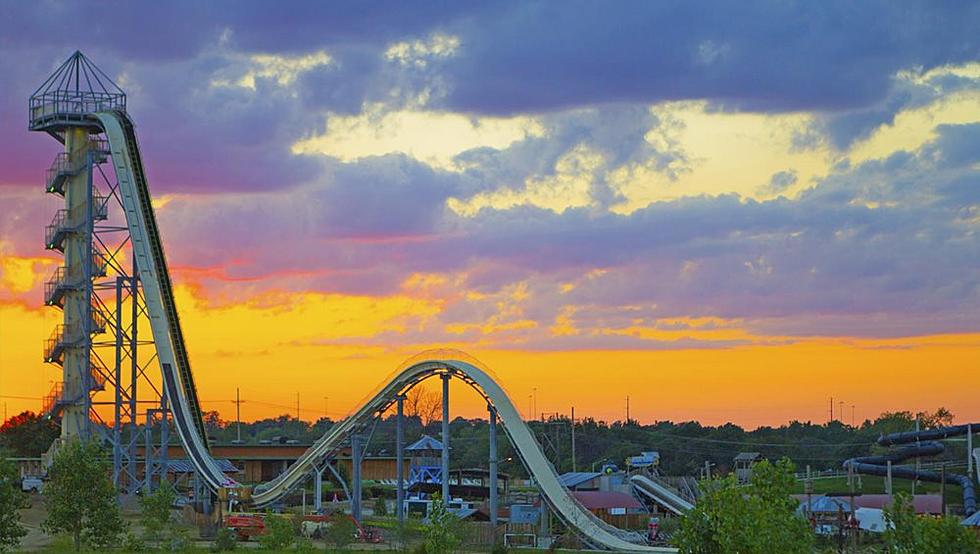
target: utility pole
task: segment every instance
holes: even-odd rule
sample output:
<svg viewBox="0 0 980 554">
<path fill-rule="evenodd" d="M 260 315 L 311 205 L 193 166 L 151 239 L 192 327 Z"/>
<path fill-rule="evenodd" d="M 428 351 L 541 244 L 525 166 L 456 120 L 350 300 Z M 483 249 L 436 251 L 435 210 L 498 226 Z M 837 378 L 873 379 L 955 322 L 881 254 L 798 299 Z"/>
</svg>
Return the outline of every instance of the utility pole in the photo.
<svg viewBox="0 0 980 554">
<path fill-rule="evenodd" d="M 839 401 L 839 409 L 838 411 L 840 419 L 843 424 L 845 416 L 844 413 L 844 401 Z"/>
<path fill-rule="evenodd" d="M 296 394 L 296 405 L 297 421 L 300 421 L 300 394 L 298 391 Z"/>
<path fill-rule="evenodd" d="M 626 424 L 628 425 L 630 422 L 630 398 L 628 394 L 626 397 Z"/>
<path fill-rule="evenodd" d="M 831 397 L 830 400 L 830 415 L 829 422 L 827 423 L 832 423 L 834 420 L 834 408 L 833 397 Z"/>
<path fill-rule="evenodd" d="M 329 408 L 328 400 L 329 402 L 329 398 L 328 396 L 324 396 L 324 403 L 325 401 L 324 408 L 325 406 L 324 413 L 324 417 L 328 419 L 329 417 L 329 411 L 328 406 Z"/>
<path fill-rule="evenodd" d="M 853 428 L 856 424 L 855 415 L 855 406 L 853 403 L 851 406 L 851 423 Z"/>
<path fill-rule="evenodd" d="M 536 417 L 538 415 L 537 408 L 537 401 L 536 403 L 537 397 L 537 389 L 535 386 L 532 390 L 533 403 L 532 418 Z"/>
<path fill-rule="evenodd" d="M 576 422 L 575 417 L 575 409 L 573 405 L 571 408 L 571 461 L 572 467 L 571 472 L 577 472 L 576 462 L 575 429 Z"/>
<path fill-rule="evenodd" d="M 236 406 L 236 413 L 237 435 L 237 440 L 241 442 L 241 425 L 240 408 L 241 404 L 240 393 L 240 389 L 236 386 L 236 398 L 235 402 Z"/>
</svg>

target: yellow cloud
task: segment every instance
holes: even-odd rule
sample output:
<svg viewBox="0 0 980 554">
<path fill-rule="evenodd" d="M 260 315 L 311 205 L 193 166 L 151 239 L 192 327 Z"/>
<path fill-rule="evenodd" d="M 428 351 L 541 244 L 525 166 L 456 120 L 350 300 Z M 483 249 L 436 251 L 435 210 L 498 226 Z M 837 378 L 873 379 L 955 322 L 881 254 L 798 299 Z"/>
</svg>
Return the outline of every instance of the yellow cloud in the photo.
<svg viewBox="0 0 980 554">
<path fill-rule="evenodd" d="M 387 111 L 382 104 L 366 105 L 361 114 L 353 116 L 329 115 L 325 134 L 298 141 L 292 147 L 293 154 L 324 154 L 346 161 L 354 161 L 365 157 L 396 153 L 403 153 L 434 166 L 449 170 L 460 169 L 453 160 L 456 155 L 466 150 L 479 147 L 504 148 L 519 140 L 543 134 L 543 128 L 531 117 L 496 118 L 488 117 L 475 118 L 453 113 L 415 110 Z"/>
<path fill-rule="evenodd" d="M 317 67 L 333 64 L 333 58 L 324 51 L 319 51 L 301 56 L 286 56 L 263 54 L 252 55 L 248 59 L 249 69 L 236 78 L 231 79 L 221 78 L 212 80 L 211 85 L 217 87 L 240 87 L 255 90 L 257 77 L 275 81 L 278 86 L 285 87 L 292 85 L 299 75 Z"/>
</svg>

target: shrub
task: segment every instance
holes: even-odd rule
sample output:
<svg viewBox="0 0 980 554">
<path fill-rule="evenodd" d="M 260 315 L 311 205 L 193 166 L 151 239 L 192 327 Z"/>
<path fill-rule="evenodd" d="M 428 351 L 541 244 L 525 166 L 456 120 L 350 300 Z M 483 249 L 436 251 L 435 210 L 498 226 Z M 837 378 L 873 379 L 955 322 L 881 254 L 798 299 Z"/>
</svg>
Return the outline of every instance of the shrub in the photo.
<svg viewBox="0 0 980 554">
<path fill-rule="evenodd" d="M 263 549 L 274 550 L 284 550 L 291 546 L 295 540 L 293 524 L 286 518 L 279 516 L 270 515 L 264 518 L 265 533 L 259 536 L 259 543 Z"/>
<path fill-rule="evenodd" d="M 343 514 L 336 514 L 331 523 L 326 530 L 326 541 L 340 549 L 344 549 L 353 542 L 357 528 L 353 520 Z"/>
<path fill-rule="evenodd" d="M 237 537 L 235 532 L 230 529 L 225 527 L 222 527 L 217 530 L 211 549 L 212 552 L 216 552 L 231 551 L 237 549 Z"/>
</svg>

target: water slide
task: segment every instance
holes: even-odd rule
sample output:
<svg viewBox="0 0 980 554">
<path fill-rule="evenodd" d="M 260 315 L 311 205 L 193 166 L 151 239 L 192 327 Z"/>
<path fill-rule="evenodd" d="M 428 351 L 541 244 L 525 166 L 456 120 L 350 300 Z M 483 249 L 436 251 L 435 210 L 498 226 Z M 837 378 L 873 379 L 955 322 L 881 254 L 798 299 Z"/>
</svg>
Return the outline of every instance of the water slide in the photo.
<svg viewBox="0 0 980 554">
<path fill-rule="evenodd" d="M 157 355 L 165 388 L 179 436 L 187 454 L 199 475 L 212 489 L 237 485 L 234 481 L 225 476 L 210 455 L 200 409 L 181 330 L 161 240 L 159 235 L 134 127 L 126 113 L 113 111 L 94 114 L 107 136 L 118 183 L 118 191 L 124 209 Z"/>
<path fill-rule="evenodd" d="M 630 477 L 630 481 L 636 491 L 670 510 L 677 515 L 682 515 L 695 506 L 672 491 L 653 480 L 643 475 L 634 475 Z"/>
<path fill-rule="evenodd" d="M 279 477 L 256 488 L 251 497 L 256 506 L 266 506 L 278 500 L 309 477 L 309 471 L 337 452 L 353 433 L 361 432 L 368 423 L 387 409 L 401 395 L 426 378 L 448 373 L 470 385 L 496 409 L 501 423 L 525 466 L 534 478 L 553 513 L 594 547 L 625 552 L 671 552 L 675 550 L 645 546 L 641 535 L 615 528 L 582 507 L 559 481 L 558 476 L 512 402 L 487 369 L 475 360 L 456 350 L 423 354 L 407 362 L 351 415 L 333 427 Z M 223 474 L 210 454 L 201 418 L 201 413 L 173 297 L 172 288 L 152 206 L 134 126 L 125 112 L 103 112 L 94 115 L 107 135 L 141 281 L 158 359 L 178 434 L 187 454 L 202 480 L 212 489 L 240 486 Z"/>
<path fill-rule="evenodd" d="M 904 444 L 917 443 L 882 455 L 858 457 L 846 460 L 842 465 L 858 473 L 879 476 L 888 476 L 888 463 L 892 463 L 891 476 L 899 478 L 939 483 L 945 481 L 959 485 L 962 490 L 964 511 L 968 516 L 976 512 L 976 493 L 971 475 L 946 474 L 893 465 L 909 459 L 940 454 L 945 451 L 945 446 L 937 440 L 966 434 L 973 429 L 980 429 L 980 424 L 941 427 L 924 431 L 895 433 L 882 436 L 876 442 L 881 446 L 891 446 Z"/>
</svg>

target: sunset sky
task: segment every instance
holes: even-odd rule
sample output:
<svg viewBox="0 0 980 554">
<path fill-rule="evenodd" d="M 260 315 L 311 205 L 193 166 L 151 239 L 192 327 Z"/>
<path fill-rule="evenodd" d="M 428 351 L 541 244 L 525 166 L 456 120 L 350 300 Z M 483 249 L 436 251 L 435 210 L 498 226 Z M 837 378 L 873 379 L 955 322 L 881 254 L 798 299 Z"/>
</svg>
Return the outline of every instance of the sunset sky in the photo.
<svg viewBox="0 0 980 554">
<path fill-rule="evenodd" d="M 860 421 L 886 410 L 949 408 L 960 422 L 980 415 L 980 2 L 366 2 L 337 3 L 209 2 L 92 4 L 0 1 L 0 398 L 11 414 L 37 407 L 61 369 L 42 362 L 42 343 L 62 314 L 43 305 L 43 284 L 62 258 L 44 250 L 43 231 L 61 201 L 43 192 L 43 173 L 61 146 L 45 134 L 27 132 L 27 97 L 77 48 L 124 88 L 137 128 L 203 407 L 233 419 L 235 387 L 241 387 L 245 419 L 294 413 L 298 391 L 303 419 L 343 416 L 406 358 L 424 349 L 445 346 L 463 349 L 491 366 L 521 411 L 576 413 L 610 421 L 624 418 L 627 395 L 634 419 L 770 425 L 795 420 L 827 421 L 831 396 Z M 452 413 L 471 417 L 485 413 L 477 396 L 460 391 Z"/>
</svg>

